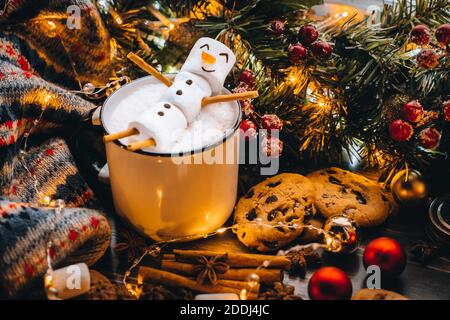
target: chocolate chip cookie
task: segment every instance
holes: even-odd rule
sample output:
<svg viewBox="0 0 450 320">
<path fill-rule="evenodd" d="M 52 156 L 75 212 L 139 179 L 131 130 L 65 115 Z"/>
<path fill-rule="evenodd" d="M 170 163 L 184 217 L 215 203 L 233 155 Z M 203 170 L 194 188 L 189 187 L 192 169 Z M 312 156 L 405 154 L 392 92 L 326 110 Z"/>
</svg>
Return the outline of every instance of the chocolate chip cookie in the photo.
<svg viewBox="0 0 450 320">
<path fill-rule="evenodd" d="M 348 171 L 333 167 L 326 169 L 316 171 L 308 175 L 316 190 L 315 199 L 315 206 L 322 215 L 327 218 L 337 214 L 346 214 L 357 222 L 360 226 L 367 227 L 380 225 L 386 220 L 392 208 L 392 204 L 381 187 L 377 183 L 362 176 Z"/>
<path fill-rule="evenodd" d="M 238 237 L 241 242 L 248 247 L 263 252 L 272 251 L 276 250 L 292 241 L 302 234 L 304 220 L 315 214 L 314 199 L 314 188 L 310 181 L 304 176 L 297 174 L 289 174 L 285 173 L 269 178 L 250 189 L 247 194 L 240 199 L 236 207 L 235 214 L 235 223 L 240 226 L 236 231 Z"/>
<path fill-rule="evenodd" d="M 395 292 L 390 291 L 381 289 L 369 289 L 365 288 L 367 289 L 362 289 L 355 294 L 352 298 L 352 300 L 409 300 L 405 297 Z"/>
</svg>

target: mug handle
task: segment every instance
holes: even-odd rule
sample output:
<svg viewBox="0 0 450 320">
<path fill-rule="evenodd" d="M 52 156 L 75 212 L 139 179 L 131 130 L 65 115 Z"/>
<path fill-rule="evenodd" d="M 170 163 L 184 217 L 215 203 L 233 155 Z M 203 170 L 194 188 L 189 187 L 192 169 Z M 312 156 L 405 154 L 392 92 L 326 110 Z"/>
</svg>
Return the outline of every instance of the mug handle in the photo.
<svg viewBox="0 0 450 320">
<path fill-rule="evenodd" d="M 99 172 L 98 175 L 98 180 L 101 182 L 106 184 L 110 184 L 109 167 L 107 163 L 106 163 Z"/>
<path fill-rule="evenodd" d="M 91 119 L 92 124 L 95 126 L 99 126 L 101 125 L 100 114 L 102 106 L 100 106 L 96 108 L 92 114 Z"/>
</svg>

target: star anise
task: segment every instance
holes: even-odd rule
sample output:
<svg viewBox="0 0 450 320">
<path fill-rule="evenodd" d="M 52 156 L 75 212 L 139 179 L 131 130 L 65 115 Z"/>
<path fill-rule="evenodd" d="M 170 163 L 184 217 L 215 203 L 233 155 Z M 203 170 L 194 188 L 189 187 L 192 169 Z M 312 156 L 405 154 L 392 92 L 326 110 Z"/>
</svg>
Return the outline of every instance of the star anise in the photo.
<svg viewBox="0 0 450 320">
<path fill-rule="evenodd" d="M 321 257 L 318 252 L 311 248 L 305 248 L 301 249 L 287 253 L 286 256 L 291 260 L 292 264 L 290 271 L 291 274 L 297 274 L 304 279 L 305 277 L 308 266 L 320 263 L 321 261 Z"/>
<path fill-rule="evenodd" d="M 127 255 L 128 263 L 139 257 L 143 254 L 146 249 L 147 245 L 144 239 L 126 229 L 121 229 L 119 237 L 122 241 L 117 243 L 113 248 L 116 252 L 122 253 L 126 251 Z"/>
<path fill-rule="evenodd" d="M 225 262 L 227 258 L 227 254 L 223 254 L 225 255 L 220 255 L 209 258 L 209 259 L 203 256 L 196 259 L 196 261 L 201 264 L 195 266 L 194 270 L 197 275 L 197 284 L 203 284 L 208 282 L 212 284 L 216 284 L 218 279 L 217 275 L 222 274 L 228 271 L 229 267 Z"/>
<path fill-rule="evenodd" d="M 259 295 L 258 300 L 303 300 L 303 298 L 294 294 L 295 289 L 294 287 L 289 285 L 285 285 L 281 282 L 275 282 L 273 286 L 274 287 L 267 290 L 263 293 Z"/>
</svg>

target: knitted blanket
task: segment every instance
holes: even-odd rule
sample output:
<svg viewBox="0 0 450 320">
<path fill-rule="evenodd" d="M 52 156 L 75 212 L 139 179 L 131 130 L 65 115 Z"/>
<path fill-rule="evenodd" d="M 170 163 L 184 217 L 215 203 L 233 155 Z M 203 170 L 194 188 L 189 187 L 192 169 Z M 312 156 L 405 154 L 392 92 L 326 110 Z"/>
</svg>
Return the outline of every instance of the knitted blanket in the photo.
<svg viewBox="0 0 450 320">
<path fill-rule="evenodd" d="M 103 86 L 111 75 L 109 38 L 98 14 L 90 0 L 48 0 L 44 1 L 26 0 L 0 0 L 0 237 L 0 297 L 17 297 L 33 282 L 41 281 L 47 268 L 46 251 L 47 241 L 52 241 L 51 257 L 56 265 L 63 266 L 76 262 L 94 263 L 102 256 L 109 246 L 111 231 L 108 221 L 99 208 L 92 189 L 88 186 L 76 162 L 90 161 L 91 154 L 73 154 L 70 150 L 78 150 L 72 145 L 78 141 L 76 137 L 91 129 L 89 123 L 91 114 L 96 106 L 70 91 L 87 82 Z M 67 24 L 67 7 L 74 4 L 81 10 L 80 28 L 70 29 Z M 59 198 L 65 201 L 65 207 L 58 215 L 50 204 Z"/>
</svg>

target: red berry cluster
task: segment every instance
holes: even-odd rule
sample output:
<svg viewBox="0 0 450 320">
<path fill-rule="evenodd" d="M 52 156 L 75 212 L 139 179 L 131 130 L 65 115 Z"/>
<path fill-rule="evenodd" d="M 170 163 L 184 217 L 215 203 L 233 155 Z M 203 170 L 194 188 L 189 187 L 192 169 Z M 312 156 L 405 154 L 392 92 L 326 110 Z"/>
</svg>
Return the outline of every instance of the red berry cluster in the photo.
<svg viewBox="0 0 450 320">
<path fill-rule="evenodd" d="M 289 59 L 292 64 L 298 64 L 302 61 L 306 60 L 310 51 L 311 51 L 313 57 L 317 59 L 324 60 L 329 58 L 332 54 L 333 50 L 330 44 L 324 41 L 317 41 L 319 37 L 319 33 L 315 26 L 310 24 L 306 24 L 300 28 L 298 35 L 299 43 L 289 44 L 288 51 Z"/>
<path fill-rule="evenodd" d="M 241 72 L 241 73 L 238 80 L 238 84 L 237 87 L 232 91 L 235 93 L 240 93 L 245 92 L 249 90 L 253 90 L 255 86 L 256 82 L 255 76 L 254 75 L 250 70 L 246 69 Z M 249 116 L 253 114 L 254 112 L 254 107 L 251 99 L 247 99 L 242 101 L 241 100 L 242 110 L 245 116 Z"/>
<path fill-rule="evenodd" d="M 265 134 L 261 142 L 261 147 L 264 153 L 269 157 L 278 157 L 281 155 L 283 148 L 283 142 L 278 138 L 272 136 L 273 130 L 281 131 L 283 127 L 283 122 L 277 115 L 273 114 L 266 114 L 258 118 L 256 114 L 253 114 L 253 120 L 243 120 L 240 126 L 241 136 L 247 141 L 251 139 L 255 139 L 258 134 L 258 127 L 256 123 L 259 122 L 259 127 L 266 130 Z"/>
<path fill-rule="evenodd" d="M 283 148 L 283 142 L 279 139 L 271 135 L 272 130 L 277 130 L 281 131 L 283 127 L 283 122 L 276 114 L 268 114 L 260 116 L 254 111 L 254 107 L 251 100 L 245 100 L 241 102 L 244 115 L 251 119 L 246 119 L 241 122 L 240 129 L 241 135 L 246 141 L 257 138 L 258 134 L 258 123 L 260 128 L 265 129 L 267 133 L 262 140 L 261 147 L 264 153 L 269 157 L 277 157 L 281 155 Z M 256 82 L 254 74 L 249 70 L 245 69 L 241 74 L 238 81 L 238 86 L 232 91 L 236 93 L 244 92 L 254 88 Z"/>
<path fill-rule="evenodd" d="M 439 52 L 435 49 L 428 48 L 424 48 L 417 56 L 417 64 L 421 67 L 427 69 L 433 69 L 439 66 L 441 58 L 445 55 L 450 51 L 449 47 L 450 43 L 450 24 L 444 24 L 436 29 L 435 33 L 435 37 L 441 48 L 447 48 L 443 52 Z M 412 30 L 410 34 L 410 41 L 417 45 L 422 46 L 429 46 L 432 42 L 432 34 L 430 30 L 427 26 L 423 25 L 416 25 Z"/>
<path fill-rule="evenodd" d="M 403 106 L 402 113 L 402 119 L 398 119 L 389 124 L 389 133 L 392 139 L 398 142 L 405 142 L 411 139 L 414 133 L 414 124 L 416 127 L 423 126 L 424 119 L 426 112 L 420 102 L 416 100 L 407 103 Z M 434 127 L 428 127 L 421 130 L 417 136 L 420 146 L 427 149 L 435 149 L 439 147 L 441 136 L 440 131 Z M 450 100 L 443 103 L 442 109 L 444 118 L 448 121 L 450 121 Z"/>
</svg>

